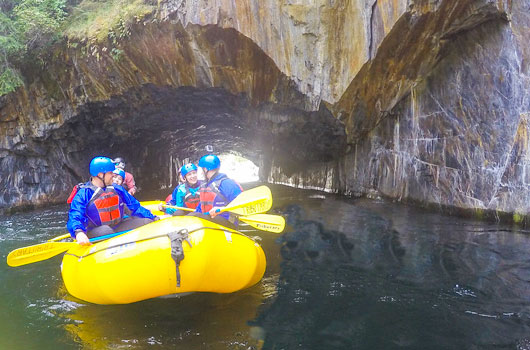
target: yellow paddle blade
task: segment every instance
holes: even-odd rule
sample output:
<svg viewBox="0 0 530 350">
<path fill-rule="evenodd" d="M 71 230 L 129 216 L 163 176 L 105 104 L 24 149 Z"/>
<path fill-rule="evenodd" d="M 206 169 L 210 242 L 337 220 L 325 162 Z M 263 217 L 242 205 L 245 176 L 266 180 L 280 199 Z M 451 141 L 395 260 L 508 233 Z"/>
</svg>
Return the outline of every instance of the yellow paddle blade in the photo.
<svg viewBox="0 0 530 350">
<path fill-rule="evenodd" d="M 40 261 L 45 260 L 66 251 L 71 248 L 77 245 L 77 243 L 71 242 L 48 242 L 17 249 L 9 253 L 7 257 L 7 264 L 12 267 L 24 265 Z"/>
<path fill-rule="evenodd" d="M 272 207 L 272 195 L 270 189 L 265 185 L 244 191 L 241 193 L 231 202 L 219 212 L 229 211 L 236 214 L 243 215 L 248 215 L 266 212 Z"/>
<path fill-rule="evenodd" d="M 277 233 L 281 233 L 285 227 L 285 219 L 281 216 L 277 215 L 265 214 L 256 214 L 248 216 L 242 216 L 238 219 L 248 224 L 251 226 L 260 230 Z"/>
<path fill-rule="evenodd" d="M 266 214 L 254 214 L 249 216 L 238 216 L 239 220 L 244 222 L 255 228 L 262 230 L 276 233 L 280 233 L 284 230 L 285 226 L 285 220 L 282 216 Z M 179 210 L 190 211 L 194 211 L 194 209 L 183 207 L 174 206 L 168 205 L 162 205 L 166 208 L 171 208 Z"/>
<path fill-rule="evenodd" d="M 160 211 L 157 207 L 161 204 L 165 204 L 165 202 L 164 201 L 156 200 L 154 201 L 144 201 L 140 202 L 141 206 L 149 210 L 153 215 L 160 216 L 165 215 L 165 212 Z"/>
</svg>

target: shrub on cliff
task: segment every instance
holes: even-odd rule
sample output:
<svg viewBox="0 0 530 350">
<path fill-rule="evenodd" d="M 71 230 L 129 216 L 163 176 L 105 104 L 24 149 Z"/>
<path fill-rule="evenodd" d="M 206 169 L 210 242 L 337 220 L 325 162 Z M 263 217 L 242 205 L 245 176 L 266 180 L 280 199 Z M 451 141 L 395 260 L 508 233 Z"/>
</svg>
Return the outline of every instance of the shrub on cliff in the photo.
<svg viewBox="0 0 530 350">
<path fill-rule="evenodd" d="M 0 0 L 0 96 L 7 94 L 23 84 L 23 78 L 20 72 L 19 67 L 35 67 L 46 63 L 46 53 L 51 44 L 60 38 L 66 38 L 76 45 L 80 42 L 102 42 L 109 41 L 111 57 L 119 59 L 123 51 L 119 47 L 119 41 L 130 34 L 129 28 L 130 24 L 138 21 L 155 10 L 158 2 L 153 0 Z"/>
<path fill-rule="evenodd" d="M 15 54 L 22 51 L 24 47 L 21 41 L 17 38 L 16 33 L 15 25 L 13 20 L 7 16 L 5 12 L 1 10 L 0 15 L 0 96 L 14 90 L 17 86 L 21 85 L 22 82 L 18 73 L 13 67 L 10 59 L 15 56 Z"/>
<path fill-rule="evenodd" d="M 60 28 L 66 16 L 65 11 L 67 0 L 3 0 L 0 5 L 0 96 L 15 90 L 18 86 L 22 85 L 23 81 L 17 67 L 32 60 L 37 60 L 45 49 L 59 36 Z"/>
</svg>

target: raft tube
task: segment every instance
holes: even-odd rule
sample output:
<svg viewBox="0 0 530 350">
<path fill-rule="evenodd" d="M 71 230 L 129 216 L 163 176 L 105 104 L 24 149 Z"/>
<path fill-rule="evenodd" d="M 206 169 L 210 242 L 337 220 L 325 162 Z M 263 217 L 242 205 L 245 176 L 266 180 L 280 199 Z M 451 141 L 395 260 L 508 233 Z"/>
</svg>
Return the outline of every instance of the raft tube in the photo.
<svg viewBox="0 0 530 350">
<path fill-rule="evenodd" d="M 264 252 L 259 244 L 243 234 L 198 217 L 178 216 L 160 220 L 138 228 L 127 233 L 90 246 L 77 246 L 67 251 L 63 258 L 61 270 L 64 283 L 69 293 L 75 297 L 96 304 L 124 304 L 167 295 L 194 292 L 230 293 L 250 287 L 260 281 L 265 271 L 266 263 Z M 188 240 L 182 242 L 183 259 L 179 262 L 178 273 L 176 261 L 172 256 L 172 243 L 170 237 L 173 237 L 173 247 L 178 246 L 175 236 L 186 235 Z M 181 283 L 177 287 L 178 274 Z"/>
</svg>

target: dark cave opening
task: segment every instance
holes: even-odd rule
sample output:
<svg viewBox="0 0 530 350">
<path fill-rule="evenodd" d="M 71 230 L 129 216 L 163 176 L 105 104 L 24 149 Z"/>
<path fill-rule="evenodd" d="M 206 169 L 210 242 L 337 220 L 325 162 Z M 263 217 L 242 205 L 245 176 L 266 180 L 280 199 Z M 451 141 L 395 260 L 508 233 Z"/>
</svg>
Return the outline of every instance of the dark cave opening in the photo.
<svg viewBox="0 0 530 350">
<path fill-rule="evenodd" d="M 103 102 L 91 102 L 83 106 L 79 114 L 53 133 L 54 144 L 64 153 L 62 168 L 70 174 L 72 184 L 86 181 L 88 177 L 88 165 L 91 158 L 98 155 L 125 158 L 128 171 L 134 174 L 137 184 L 144 193 L 156 193 L 162 188 L 176 186 L 177 170 L 184 161 L 197 162 L 209 146 L 218 154 L 232 154 L 247 159 L 260 168 L 259 178 L 266 180 L 272 161 L 288 173 L 293 173 L 315 161 L 327 161 L 337 158 L 344 149 L 345 134 L 341 124 L 325 108 L 315 112 L 303 111 L 295 108 L 269 104 L 253 106 L 243 94 L 237 96 L 219 88 L 200 89 L 191 87 L 162 87 L 149 84 L 128 91 Z"/>
</svg>

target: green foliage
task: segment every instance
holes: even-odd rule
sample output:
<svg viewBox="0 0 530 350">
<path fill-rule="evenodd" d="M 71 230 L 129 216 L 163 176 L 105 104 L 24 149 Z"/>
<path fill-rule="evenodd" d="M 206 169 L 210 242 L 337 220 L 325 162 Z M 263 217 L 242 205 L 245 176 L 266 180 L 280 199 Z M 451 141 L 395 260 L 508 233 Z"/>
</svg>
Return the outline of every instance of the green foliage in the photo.
<svg viewBox="0 0 530 350">
<path fill-rule="evenodd" d="M 113 60 L 118 61 L 120 60 L 123 54 L 123 50 L 116 48 L 112 48 L 110 54 L 113 59 Z"/>
<path fill-rule="evenodd" d="M 146 4 L 144 0 L 108 0 L 104 1 L 90 0 L 84 0 L 77 6 L 73 10 L 67 21 L 67 26 L 65 29 L 65 33 L 68 38 L 80 40 L 87 38 L 101 42 L 110 38 L 115 40 L 130 35 L 129 26 L 134 20 L 138 21 L 146 15 L 154 10 L 156 6 Z"/>
<path fill-rule="evenodd" d="M 1 11 L 0 14 L 0 96 L 13 91 L 22 84 L 22 81 L 19 74 L 11 66 L 9 59 L 16 55 L 24 49 L 24 45 L 19 39 L 17 33 L 15 22 L 9 17 L 5 11 Z M 3 3 L 2 9 L 6 9 L 8 4 Z M 12 9 L 13 5 L 8 7 Z"/>
<path fill-rule="evenodd" d="M 22 81 L 19 73 L 13 69 L 8 67 L 3 69 L 3 70 L 0 74 L 0 96 L 14 91 L 19 86 L 23 85 L 23 81 Z"/>
<path fill-rule="evenodd" d="M 3 12 L 0 12 L 0 54 L 4 55 L 3 59 L 7 58 L 5 56 L 14 54 L 23 51 L 24 47 L 23 43 L 19 40 L 18 35 L 16 28 L 15 22 Z"/>
<path fill-rule="evenodd" d="M 15 20 L 20 38 L 25 44 L 27 50 L 33 50 L 45 47 L 58 36 L 59 29 L 66 16 L 65 7 L 66 5 L 65 0 L 22 0 L 13 10 Z"/>
<path fill-rule="evenodd" d="M 131 34 L 130 30 L 131 24 L 138 21 L 157 8 L 154 3 L 143 0 L 0 0 L 0 96 L 13 91 L 19 86 L 23 85 L 23 80 L 20 74 L 21 67 L 30 67 L 46 61 L 46 54 L 51 44 L 62 37 L 66 37 L 69 47 L 75 47 L 86 44 L 86 52 L 93 49 L 92 44 L 106 42 L 109 46 L 109 55 L 118 62 L 123 56 L 123 51 L 120 47 L 120 41 Z M 99 60 L 99 50 L 96 54 Z"/>
<path fill-rule="evenodd" d="M 39 58 L 42 53 L 59 35 L 61 26 L 66 16 L 66 0 L 4 0 L 0 6 L 1 10 L 0 15 L 0 96 L 10 92 L 23 84 L 20 74 L 15 67 Z"/>
</svg>

